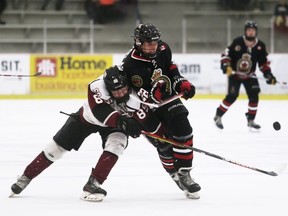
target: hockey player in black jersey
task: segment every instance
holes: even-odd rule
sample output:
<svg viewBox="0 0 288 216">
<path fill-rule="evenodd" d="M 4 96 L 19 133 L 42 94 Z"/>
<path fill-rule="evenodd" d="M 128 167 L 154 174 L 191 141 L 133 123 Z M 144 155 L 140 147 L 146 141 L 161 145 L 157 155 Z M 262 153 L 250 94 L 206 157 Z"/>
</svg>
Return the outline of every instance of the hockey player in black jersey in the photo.
<svg viewBox="0 0 288 216">
<path fill-rule="evenodd" d="M 134 46 L 122 61 L 123 70 L 126 74 L 131 87 L 135 90 L 140 98 L 144 101 L 158 103 L 170 97 L 179 93 L 184 93 L 183 98 L 187 100 L 195 95 L 195 88 L 188 80 L 181 76 L 177 67 L 172 61 L 172 54 L 168 44 L 161 40 L 161 34 L 158 28 L 154 24 L 147 23 L 138 25 L 134 31 Z M 192 168 L 193 152 L 192 150 L 185 149 L 167 145 L 148 138 L 157 148 L 159 156 L 163 166 L 177 184 L 185 193 L 188 198 L 196 199 L 200 198 L 198 192 L 202 188 L 190 177 L 190 172 Z M 162 135 L 188 146 L 193 146 L 193 131 L 188 118 L 188 111 L 179 98 L 169 103 L 154 110 L 155 114 L 168 130 Z"/>
<path fill-rule="evenodd" d="M 258 28 L 256 22 L 251 20 L 247 20 L 244 26 L 244 35 L 234 39 L 231 45 L 227 47 L 222 55 L 221 62 L 221 68 L 224 74 L 228 75 L 228 93 L 216 111 L 216 114 L 214 118 L 215 125 L 222 130 L 224 127 L 222 123 L 222 116 L 227 112 L 229 108 L 236 100 L 239 94 L 241 84 L 243 84 L 249 101 L 248 104 L 248 110 L 245 114 L 248 127 L 257 130 L 262 127 L 254 122 L 257 112 L 259 98 L 260 88 L 258 80 L 255 71 L 258 64 L 260 70 L 264 75 L 267 84 L 274 85 L 277 83 L 276 79 L 272 73 L 267 58 L 268 54 L 264 42 L 263 42 L 257 38 Z"/>
</svg>

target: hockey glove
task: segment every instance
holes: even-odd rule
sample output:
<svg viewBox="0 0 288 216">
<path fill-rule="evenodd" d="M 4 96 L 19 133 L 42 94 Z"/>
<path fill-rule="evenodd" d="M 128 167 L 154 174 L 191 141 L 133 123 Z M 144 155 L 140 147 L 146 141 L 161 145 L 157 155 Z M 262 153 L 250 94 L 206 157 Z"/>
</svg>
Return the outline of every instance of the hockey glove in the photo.
<svg viewBox="0 0 288 216">
<path fill-rule="evenodd" d="M 193 97 L 195 94 L 195 89 L 194 85 L 192 85 L 189 81 L 182 77 L 177 78 L 173 84 L 173 87 L 175 91 L 179 94 L 180 93 L 184 93 L 183 98 L 186 100 Z"/>
<path fill-rule="evenodd" d="M 229 65 L 226 70 L 226 74 L 227 76 L 231 76 L 233 71 L 231 67 Z"/>
<path fill-rule="evenodd" d="M 152 87 L 151 91 L 150 92 L 150 97 L 154 102 L 159 103 L 164 100 L 170 97 L 171 93 L 171 91 L 167 91 L 167 85 L 170 85 L 165 82 L 166 81 L 160 80 L 159 81 L 155 83 Z M 170 88 L 171 90 L 171 87 Z"/>
<path fill-rule="evenodd" d="M 117 125 L 125 134 L 134 138 L 136 138 L 140 136 L 141 134 L 141 129 L 140 124 L 133 119 L 132 118 L 128 118 L 124 116 L 120 116 L 117 121 Z"/>
<path fill-rule="evenodd" d="M 265 75 L 264 76 L 266 80 L 266 83 L 270 85 L 275 85 L 277 82 L 276 78 L 275 78 L 271 72 L 267 72 L 263 74 Z"/>
<path fill-rule="evenodd" d="M 231 76 L 233 71 L 230 65 L 230 63 L 226 62 L 225 63 L 221 63 L 221 69 L 224 75 L 225 73 L 227 76 Z"/>
</svg>

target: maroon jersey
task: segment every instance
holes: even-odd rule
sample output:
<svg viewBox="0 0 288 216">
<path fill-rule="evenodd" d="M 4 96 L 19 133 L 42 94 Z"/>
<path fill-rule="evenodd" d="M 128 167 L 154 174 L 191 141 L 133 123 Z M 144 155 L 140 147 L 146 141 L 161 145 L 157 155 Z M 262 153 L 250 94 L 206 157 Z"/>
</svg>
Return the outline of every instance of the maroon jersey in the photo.
<svg viewBox="0 0 288 216">
<path fill-rule="evenodd" d="M 130 91 L 129 95 L 133 95 L 125 102 L 117 103 L 115 99 L 110 95 L 105 86 L 104 79 L 100 78 L 89 83 L 88 88 L 88 99 L 83 105 L 82 120 L 91 124 L 97 125 L 103 127 L 117 127 L 117 121 L 120 115 L 124 115 L 128 117 L 133 118 L 142 126 L 144 130 L 151 132 L 156 133 L 161 124 L 154 114 L 146 105 L 142 104 L 137 100 L 132 98 L 138 97 L 134 90 Z"/>
</svg>

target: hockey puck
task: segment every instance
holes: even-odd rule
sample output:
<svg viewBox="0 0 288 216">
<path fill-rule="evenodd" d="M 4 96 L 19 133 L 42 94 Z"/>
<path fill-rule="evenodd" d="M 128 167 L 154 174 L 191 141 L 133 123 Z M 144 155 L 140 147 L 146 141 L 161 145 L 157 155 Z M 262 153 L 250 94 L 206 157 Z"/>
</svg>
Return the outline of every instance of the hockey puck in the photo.
<svg viewBox="0 0 288 216">
<path fill-rule="evenodd" d="M 273 128 L 277 131 L 281 129 L 281 127 L 280 123 L 277 121 L 273 123 Z"/>
</svg>

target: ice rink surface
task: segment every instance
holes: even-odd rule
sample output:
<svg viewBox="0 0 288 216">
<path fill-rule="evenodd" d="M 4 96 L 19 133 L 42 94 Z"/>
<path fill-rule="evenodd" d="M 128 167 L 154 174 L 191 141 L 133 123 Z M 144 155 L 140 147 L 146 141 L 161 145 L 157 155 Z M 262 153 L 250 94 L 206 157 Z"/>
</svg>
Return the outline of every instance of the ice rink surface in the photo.
<svg viewBox="0 0 288 216">
<path fill-rule="evenodd" d="M 72 112 L 77 111 L 82 104 L 83 100 L 62 100 L 0 100 L 0 207 L 1 215 L 21 215 L 40 216 L 63 215 L 71 216 L 86 215 L 109 216 L 116 215 L 123 216 L 162 215 L 209 216 L 213 215 L 230 216 L 247 216 L 251 215 L 268 216 L 274 215 L 283 216 L 288 215 L 288 169 L 283 170 L 277 177 L 270 176 L 195 152 L 193 165 L 192 176 L 202 187 L 200 200 L 188 200 L 162 168 L 155 149 L 142 137 L 135 139 L 129 139 L 129 145 L 103 185 L 108 194 L 102 203 L 85 202 L 79 199 L 92 167 L 95 165 L 102 151 L 100 138 L 98 134 L 94 134 L 88 137 L 78 152 L 73 151 L 65 155 L 37 177 L 31 183 L 20 195 L 14 198 L 9 198 L 11 185 L 15 182 L 18 175 L 22 174 L 25 168 L 41 151 L 65 122 L 68 117 L 58 111 Z M 193 100 L 183 101 L 190 111 L 189 119 L 194 130 L 194 146 L 198 148 L 236 161 L 248 165 L 269 171 L 277 169 L 283 164 L 288 162 L 288 101 L 274 101 L 260 100 L 258 114 L 255 121 L 262 126 L 261 132 L 250 132 L 247 127 L 247 123 L 244 114 L 247 110 L 247 100 L 237 100 L 223 118 L 224 130 L 220 132 L 214 125 L 213 118 L 216 110 L 221 100 Z M 280 131 L 275 131 L 272 126 L 274 121 L 279 121 L 282 127 Z"/>
</svg>

